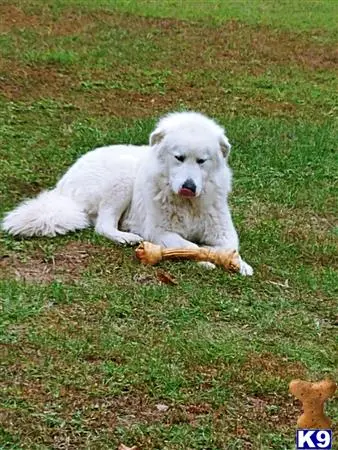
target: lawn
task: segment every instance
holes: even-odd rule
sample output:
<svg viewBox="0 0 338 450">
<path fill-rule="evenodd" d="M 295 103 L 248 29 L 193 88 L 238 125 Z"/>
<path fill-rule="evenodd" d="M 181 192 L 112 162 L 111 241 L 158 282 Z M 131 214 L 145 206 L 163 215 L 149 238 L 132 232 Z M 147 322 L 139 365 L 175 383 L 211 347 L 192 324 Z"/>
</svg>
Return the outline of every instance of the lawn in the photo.
<svg viewBox="0 0 338 450">
<path fill-rule="evenodd" d="M 2 0 L 0 10 L 0 215 L 21 200 L 53 185 L 68 166 L 87 150 L 104 144 L 119 143 L 145 144 L 157 118 L 169 110 L 195 109 L 207 113 L 224 125 L 233 147 L 234 190 L 230 202 L 240 236 L 242 254 L 255 270 L 254 278 L 244 278 L 217 270 L 210 272 L 192 263 L 164 263 L 158 268 L 143 267 L 134 259 L 134 249 L 120 248 L 90 230 L 52 239 L 14 239 L 0 232 L 0 387 L 0 449 L 44 450 L 49 449 L 117 449 L 121 443 L 142 450 L 294 449 L 295 426 L 301 405 L 288 394 L 288 383 L 295 378 L 318 380 L 328 376 L 338 379 L 337 312 L 337 158 L 337 1 L 329 0 L 300 2 L 296 0 L 238 0 L 201 2 L 116 0 L 97 1 L 83 0 Z M 328 401 L 327 413 L 337 423 L 338 401 Z M 176 279 L 177 284 L 165 284 L 166 272 Z"/>
</svg>

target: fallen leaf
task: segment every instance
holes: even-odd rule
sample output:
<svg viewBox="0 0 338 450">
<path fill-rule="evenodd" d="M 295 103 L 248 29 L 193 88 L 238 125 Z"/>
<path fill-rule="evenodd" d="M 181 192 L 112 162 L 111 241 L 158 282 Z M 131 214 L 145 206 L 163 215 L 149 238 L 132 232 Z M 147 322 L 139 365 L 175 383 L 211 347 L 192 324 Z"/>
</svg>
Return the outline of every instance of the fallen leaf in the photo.
<svg viewBox="0 0 338 450">
<path fill-rule="evenodd" d="M 178 283 L 174 277 L 170 274 L 169 273 L 162 270 L 157 270 L 156 275 L 157 278 L 161 283 L 173 285 L 177 285 Z"/>
<path fill-rule="evenodd" d="M 130 447 L 125 446 L 124 444 L 120 444 L 120 447 L 119 445 L 118 450 L 137 450 L 137 447 L 136 446 Z"/>
</svg>

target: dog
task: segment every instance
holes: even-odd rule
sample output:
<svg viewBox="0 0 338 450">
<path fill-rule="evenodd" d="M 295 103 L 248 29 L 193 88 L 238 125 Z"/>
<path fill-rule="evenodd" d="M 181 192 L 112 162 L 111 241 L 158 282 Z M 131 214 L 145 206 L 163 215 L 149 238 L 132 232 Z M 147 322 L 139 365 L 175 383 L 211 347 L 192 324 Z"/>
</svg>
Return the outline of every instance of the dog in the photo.
<svg viewBox="0 0 338 450">
<path fill-rule="evenodd" d="M 133 245 L 145 240 L 167 247 L 195 247 L 199 245 L 220 249 L 239 249 L 239 239 L 232 220 L 227 198 L 231 190 L 232 172 L 227 163 L 231 146 L 223 128 L 210 118 L 198 112 L 175 112 L 162 117 L 151 134 L 149 146 L 117 145 L 98 148 L 83 155 L 67 171 L 52 190 L 42 192 L 34 199 L 26 200 L 4 217 L 1 228 L 13 235 L 29 236 L 53 236 L 85 228 L 94 224 L 96 232 L 117 243 Z M 253 275 L 253 268 L 240 258 L 240 274 Z M 212 268 L 212 264 L 204 262 L 206 266 Z"/>
</svg>

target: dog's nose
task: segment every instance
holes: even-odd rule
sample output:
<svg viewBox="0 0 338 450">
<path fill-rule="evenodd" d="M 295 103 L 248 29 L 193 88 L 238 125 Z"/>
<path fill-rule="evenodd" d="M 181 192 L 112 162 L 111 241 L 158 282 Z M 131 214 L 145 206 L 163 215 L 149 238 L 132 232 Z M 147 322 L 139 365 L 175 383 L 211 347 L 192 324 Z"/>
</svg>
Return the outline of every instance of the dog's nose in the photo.
<svg viewBox="0 0 338 450">
<path fill-rule="evenodd" d="M 189 179 L 186 180 L 182 186 L 182 189 L 187 189 L 194 193 L 195 195 L 196 191 L 196 185 L 193 180 L 189 178 Z"/>
</svg>

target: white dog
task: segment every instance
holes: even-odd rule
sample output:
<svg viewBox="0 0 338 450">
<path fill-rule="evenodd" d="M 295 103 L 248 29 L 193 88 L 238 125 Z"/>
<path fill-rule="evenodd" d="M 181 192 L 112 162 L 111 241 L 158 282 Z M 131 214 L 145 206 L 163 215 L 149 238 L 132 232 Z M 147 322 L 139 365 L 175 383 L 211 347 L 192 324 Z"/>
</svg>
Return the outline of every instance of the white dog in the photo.
<svg viewBox="0 0 338 450">
<path fill-rule="evenodd" d="M 231 171 L 226 162 L 231 148 L 223 129 L 212 120 L 197 112 L 170 113 L 160 120 L 150 138 L 150 146 L 115 145 L 96 149 L 82 156 L 64 175 L 53 190 L 42 192 L 37 198 L 25 201 L 5 217 L 2 224 L 3 229 L 14 235 L 31 236 L 53 236 L 95 225 L 95 231 L 115 242 L 132 245 L 145 240 L 167 247 L 193 247 L 197 244 L 216 248 L 239 249 L 238 237 L 233 224 L 226 197 L 231 189 Z M 241 259 L 241 274 L 252 275 L 253 269 Z"/>
</svg>

